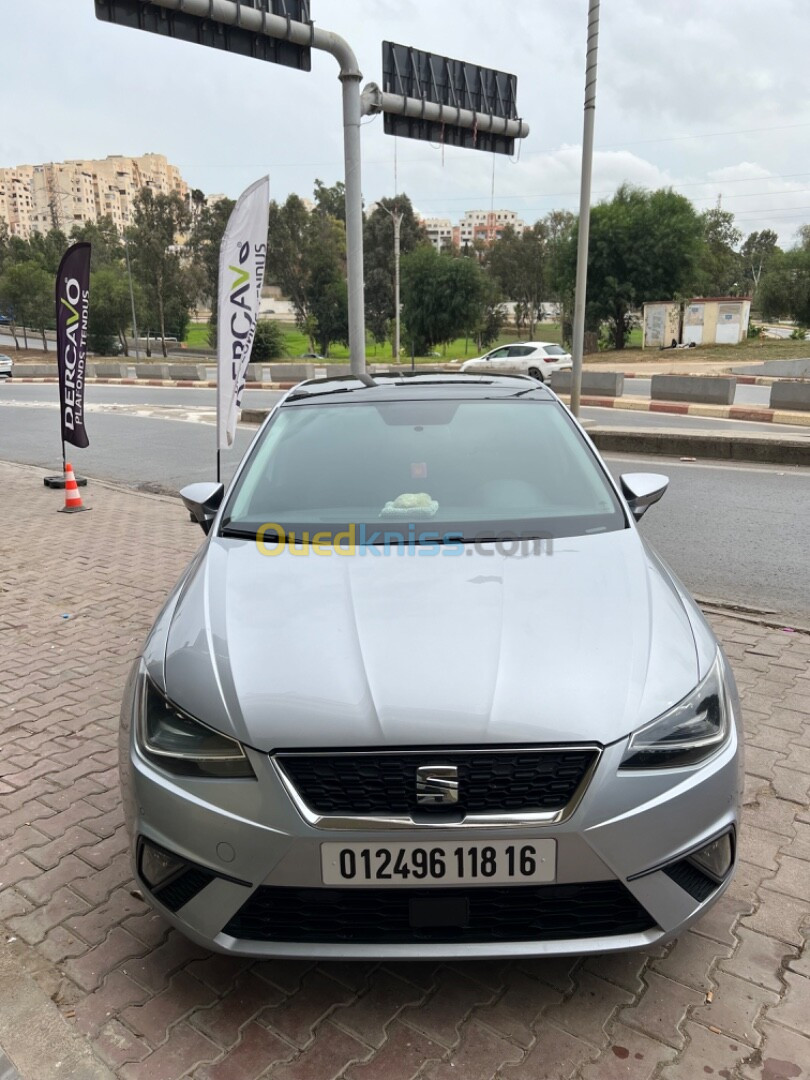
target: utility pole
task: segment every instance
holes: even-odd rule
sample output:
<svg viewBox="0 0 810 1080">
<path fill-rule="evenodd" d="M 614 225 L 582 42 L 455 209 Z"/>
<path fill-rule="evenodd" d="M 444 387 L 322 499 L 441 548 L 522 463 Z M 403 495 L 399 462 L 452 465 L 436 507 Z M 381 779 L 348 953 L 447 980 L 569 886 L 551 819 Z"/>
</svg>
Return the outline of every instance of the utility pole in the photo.
<svg viewBox="0 0 810 1080">
<path fill-rule="evenodd" d="M 572 353 L 573 364 L 570 409 L 575 416 L 579 416 L 582 375 L 587 278 L 591 185 L 594 133 L 600 0 L 589 0 L 583 140 L 579 223 Z"/>
<path fill-rule="evenodd" d="M 400 285 L 401 250 L 401 226 L 404 214 L 396 208 L 391 210 L 381 204 L 381 208 L 392 218 L 394 230 L 394 282 L 395 304 L 395 328 L 393 348 L 393 358 L 395 362 L 399 361 L 401 340 Z"/>
<path fill-rule="evenodd" d="M 400 269 L 401 247 L 401 227 L 403 216 L 401 212 L 397 211 L 393 214 L 394 232 L 395 283 L 395 321 L 394 354 L 395 362 L 399 363 L 401 326 L 400 299 Z"/>
</svg>

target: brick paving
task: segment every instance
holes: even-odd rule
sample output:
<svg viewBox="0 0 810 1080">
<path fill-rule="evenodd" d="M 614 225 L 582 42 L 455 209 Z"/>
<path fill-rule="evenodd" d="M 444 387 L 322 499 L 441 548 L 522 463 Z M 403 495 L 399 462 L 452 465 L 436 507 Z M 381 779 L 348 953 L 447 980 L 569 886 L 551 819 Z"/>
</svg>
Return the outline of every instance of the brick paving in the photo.
<svg viewBox="0 0 810 1080">
<path fill-rule="evenodd" d="M 743 698 L 748 741 L 745 819 L 737 878 L 720 903 L 674 945 L 624 955 L 517 962 L 342 964 L 235 960 L 206 953 L 171 930 L 132 891 L 117 786 L 115 743 L 120 693 L 130 663 L 172 583 L 200 541 L 200 533 L 175 501 L 96 484 L 82 491 L 92 514 L 56 515 L 61 495 L 43 488 L 39 470 L 0 464 L 6 512 L 0 587 L 0 854 L 0 951 L 8 950 L 121 1080 L 257 1080 L 569 1080 L 689 1080 L 713 1074 L 726 1080 L 799 1080 L 810 1076 L 810 962 L 805 945 L 810 913 L 810 637 L 716 614 L 711 619 L 734 665 Z"/>
</svg>

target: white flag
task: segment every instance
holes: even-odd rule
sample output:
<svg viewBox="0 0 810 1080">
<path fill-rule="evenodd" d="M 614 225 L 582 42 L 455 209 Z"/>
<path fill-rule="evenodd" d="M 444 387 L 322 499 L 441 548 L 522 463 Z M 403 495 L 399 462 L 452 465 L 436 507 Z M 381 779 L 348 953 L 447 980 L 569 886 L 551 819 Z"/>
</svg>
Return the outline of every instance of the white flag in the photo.
<svg viewBox="0 0 810 1080">
<path fill-rule="evenodd" d="M 229 220 L 221 245 L 219 267 L 218 330 L 217 445 L 220 450 L 232 446 L 240 410 L 258 317 L 267 253 L 267 240 L 269 213 L 269 177 L 264 177 L 249 187 L 239 198 Z"/>
</svg>

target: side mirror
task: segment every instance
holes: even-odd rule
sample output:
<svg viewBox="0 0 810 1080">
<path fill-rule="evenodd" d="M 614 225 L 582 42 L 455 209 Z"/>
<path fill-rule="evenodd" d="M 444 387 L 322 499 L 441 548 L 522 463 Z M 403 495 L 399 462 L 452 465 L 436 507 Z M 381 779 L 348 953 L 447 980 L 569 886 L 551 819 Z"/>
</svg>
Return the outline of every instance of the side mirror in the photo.
<svg viewBox="0 0 810 1080">
<path fill-rule="evenodd" d="M 653 473 L 631 473 L 621 475 L 620 480 L 622 491 L 635 520 L 639 520 L 649 507 L 660 500 L 668 488 L 669 478 L 665 475 Z"/>
<path fill-rule="evenodd" d="M 191 516 L 201 527 L 207 535 L 224 497 L 224 486 L 220 483 L 194 483 L 183 488 L 180 492 L 180 496 Z"/>
</svg>

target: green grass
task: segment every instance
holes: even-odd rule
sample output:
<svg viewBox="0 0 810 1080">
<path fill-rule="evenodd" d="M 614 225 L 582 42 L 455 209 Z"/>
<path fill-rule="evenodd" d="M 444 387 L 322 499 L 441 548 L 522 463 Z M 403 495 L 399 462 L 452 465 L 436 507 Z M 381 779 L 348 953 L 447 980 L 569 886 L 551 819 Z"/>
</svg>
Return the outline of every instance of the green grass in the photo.
<svg viewBox="0 0 810 1080">
<path fill-rule="evenodd" d="M 419 356 L 415 358 L 417 363 L 426 364 L 468 359 L 480 355 L 474 339 L 460 337 L 436 349 L 438 356 Z M 311 351 L 309 338 L 292 323 L 279 322 L 284 332 L 286 358 L 294 358 Z M 377 344 L 368 336 L 366 356 L 370 363 L 390 362 L 393 358 L 392 342 Z M 191 348 L 208 347 L 208 323 L 190 323 L 185 342 Z M 536 340 L 559 342 L 561 338 L 559 325 L 552 323 L 539 323 L 536 327 L 534 336 Z M 483 351 L 521 340 L 528 340 L 528 330 L 519 333 L 511 327 L 503 331 L 496 342 Z M 328 359 L 337 363 L 349 361 L 349 348 L 336 342 L 330 347 Z M 404 338 L 400 363 L 410 362 L 410 353 Z"/>
<path fill-rule="evenodd" d="M 189 323 L 185 339 L 185 343 L 190 347 L 197 348 L 201 347 L 205 348 L 209 347 L 209 340 L 208 335 L 209 331 L 209 327 L 207 323 Z"/>
</svg>

